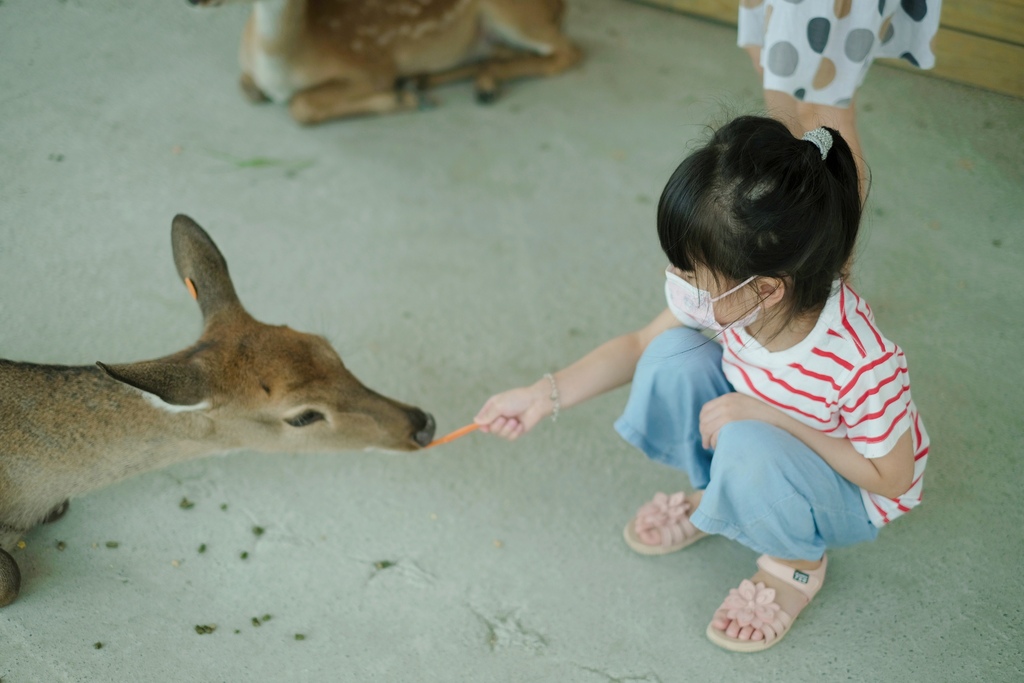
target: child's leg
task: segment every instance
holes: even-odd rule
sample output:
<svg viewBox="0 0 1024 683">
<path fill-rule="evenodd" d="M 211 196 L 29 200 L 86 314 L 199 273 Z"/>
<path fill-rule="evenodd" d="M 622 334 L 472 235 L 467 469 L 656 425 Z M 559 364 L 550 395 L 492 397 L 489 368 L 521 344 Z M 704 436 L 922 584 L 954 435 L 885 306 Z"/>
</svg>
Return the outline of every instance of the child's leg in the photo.
<svg viewBox="0 0 1024 683">
<path fill-rule="evenodd" d="M 765 89 L 763 95 L 768 115 L 785 124 L 793 135 L 798 138 L 808 131 L 821 126 L 826 126 L 838 130 L 851 149 L 858 169 L 859 186 L 862 203 L 866 200 L 869 183 L 868 171 L 856 126 L 855 107 L 855 96 L 851 98 L 848 107 L 836 107 L 800 101 L 791 95 L 782 91 Z M 745 46 L 759 77 L 763 78 L 764 72 L 760 62 L 761 54 L 761 46 Z"/>
<path fill-rule="evenodd" d="M 733 390 L 721 369 L 722 347 L 695 330 L 683 327 L 668 330 L 652 340 L 638 363 L 633 379 L 629 399 L 623 414 L 615 423 L 615 428 L 622 437 L 652 459 L 688 473 L 693 488 L 702 489 L 708 484 L 711 470 L 711 451 L 703 448 L 699 427 L 699 414 L 704 403 Z"/>
<path fill-rule="evenodd" d="M 757 421 L 741 421 L 726 425 L 720 432 L 711 464 L 711 477 L 700 504 L 690 519 L 699 529 L 736 540 L 760 553 L 786 560 L 819 561 L 827 547 L 850 545 L 875 538 L 877 530 L 869 521 L 859 488 L 838 474 L 810 448 L 784 430 Z"/>
<path fill-rule="evenodd" d="M 808 131 L 823 126 L 837 130 L 850 147 L 857 167 L 860 193 L 862 204 L 866 199 L 869 182 L 868 172 L 856 126 L 854 97 L 847 108 L 832 107 L 824 105 L 802 102 L 785 93 L 766 89 L 764 96 L 767 110 L 769 115 L 787 126 L 795 137 L 801 137 Z"/>
<path fill-rule="evenodd" d="M 732 390 L 721 369 L 722 347 L 695 330 L 676 327 L 665 332 L 651 342 L 637 365 L 626 409 L 615 425 L 620 435 L 651 458 L 687 473 L 694 488 L 701 489 L 709 482 L 712 452 L 703 448 L 699 428 L 699 413 L 705 402 Z M 640 508 L 624 530 L 624 540 L 634 551 L 647 555 L 658 555 L 678 551 L 705 536 L 689 522 L 689 515 L 699 502 L 700 491 L 695 494 L 674 493 L 670 496 L 660 493 Z"/>
<path fill-rule="evenodd" d="M 758 563 L 761 569 L 728 597 L 709 624 L 708 635 L 717 644 L 730 649 L 746 651 L 763 649 L 778 641 L 820 587 L 825 575 L 824 556 L 826 547 L 849 545 L 875 538 L 877 530 L 868 519 L 859 488 L 836 473 L 816 453 L 785 431 L 755 420 L 730 423 L 721 429 L 711 467 L 711 480 L 696 511 L 689 518 L 698 529 L 727 536 L 763 554 Z M 737 604 L 746 601 L 760 605 L 770 603 L 775 614 L 763 614 L 752 621 L 736 611 Z M 763 603 L 754 591 L 770 591 Z"/>
<path fill-rule="evenodd" d="M 767 114 L 787 126 L 794 137 L 801 137 L 808 129 L 804 127 L 797 110 L 798 100 L 790 95 L 781 91 L 764 89 L 763 94 Z M 764 69 L 761 63 L 761 56 L 762 48 L 757 45 L 748 45 L 743 48 L 748 52 L 759 78 L 763 83 Z"/>
</svg>

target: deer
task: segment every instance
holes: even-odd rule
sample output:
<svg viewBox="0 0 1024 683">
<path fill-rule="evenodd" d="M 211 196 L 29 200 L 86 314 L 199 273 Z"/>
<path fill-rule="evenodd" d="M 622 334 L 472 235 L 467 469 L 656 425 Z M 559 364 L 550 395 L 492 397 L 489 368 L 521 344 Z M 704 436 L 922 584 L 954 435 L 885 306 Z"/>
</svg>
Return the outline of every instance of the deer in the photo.
<svg viewBox="0 0 1024 683">
<path fill-rule="evenodd" d="M 207 233 L 189 217 L 180 214 L 172 220 L 172 252 L 177 271 L 200 309 L 204 323 L 200 338 L 190 347 L 162 358 L 119 364 L 97 363 L 91 366 L 59 366 L 0 360 L 0 608 L 12 603 L 20 593 L 21 573 L 11 553 L 24 535 L 40 523 L 54 522 L 65 514 L 72 498 L 139 474 L 196 458 L 235 451 L 304 453 L 370 449 L 412 452 L 427 446 L 434 437 L 435 421 L 431 414 L 368 389 L 346 368 L 337 352 L 323 337 L 257 321 L 243 307 L 236 294 L 224 257 Z"/>
<path fill-rule="evenodd" d="M 242 92 L 253 102 L 288 103 L 291 118 L 306 126 L 337 118 L 429 108 L 433 102 L 425 91 L 447 82 L 474 78 L 477 101 L 488 104 L 496 99 L 502 83 L 513 79 L 555 75 L 570 68 L 581 59 L 581 51 L 562 31 L 564 0 L 187 0 L 192 5 L 205 7 L 245 1 L 255 6 L 243 30 L 240 52 Z"/>
</svg>

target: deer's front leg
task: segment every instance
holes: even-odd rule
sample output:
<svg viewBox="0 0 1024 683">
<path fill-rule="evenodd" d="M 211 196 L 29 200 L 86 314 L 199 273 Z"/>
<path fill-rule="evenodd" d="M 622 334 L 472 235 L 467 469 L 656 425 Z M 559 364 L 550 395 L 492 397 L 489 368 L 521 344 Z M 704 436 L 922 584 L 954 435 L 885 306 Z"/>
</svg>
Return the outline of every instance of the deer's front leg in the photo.
<svg viewBox="0 0 1024 683">
<path fill-rule="evenodd" d="M 514 56 L 509 56 L 505 53 L 489 60 L 480 66 L 475 84 L 478 102 L 489 103 L 495 99 L 502 82 L 526 77 L 549 76 L 555 75 L 570 68 L 580 61 L 582 53 L 576 45 L 560 34 L 551 32 L 546 34 L 544 43 L 550 47 L 550 53 L 545 55 L 525 54 L 521 52 Z"/>
<path fill-rule="evenodd" d="M 249 73 L 243 73 L 240 78 L 240 86 L 244 94 L 249 101 L 256 104 L 269 102 L 270 98 L 261 90 Z"/>
<path fill-rule="evenodd" d="M 302 91 L 293 96 L 289 106 L 290 113 L 297 122 L 306 125 L 316 124 L 330 119 L 351 116 L 373 114 L 382 114 L 419 108 L 420 99 L 417 93 L 406 90 L 389 89 L 381 90 L 368 83 L 349 83 L 331 82 Z"/>
<path fill-rule="evenodd" d="M 17 564 L 11 555 L 0 547 L 0 607 L 3 607 L 13 602 L 17 597 L 20 591 L 21 575 Z"/>
<path fill-rule="evenodd" d="M 458 66 L 442 71 L 422 74 L 412 79 L 419 91 L 426 91 L 448 83 L 472 78 L 475 82 L 476 98 L 481 104 L 490 104 L 497 100 L 499 92 L 499 84 L 488 70 L 490 63 L 518 59 L 523 56 L 521 51 L 501 45 L 495 45 L 489 52 L 487 61 L 467 64 Z"/>
</svg>

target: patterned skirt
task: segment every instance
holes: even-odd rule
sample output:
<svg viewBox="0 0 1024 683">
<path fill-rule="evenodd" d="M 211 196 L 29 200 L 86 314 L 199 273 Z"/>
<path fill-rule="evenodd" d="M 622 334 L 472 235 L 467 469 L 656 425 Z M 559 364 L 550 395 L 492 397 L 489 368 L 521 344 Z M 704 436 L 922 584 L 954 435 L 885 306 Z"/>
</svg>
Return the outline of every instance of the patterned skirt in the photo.
<svg viewBox="0 0 1024 683">
<path fill-rule="evenodd" d="M 902 58 L 921 68 L 932 68 L 935 60 L 932 45 L 939 23 L 941 0 L 741 0 L 738 21 L 738 43 L 741 47 L 760 46 L 765 90 L 782 91 L 804 102 L 847 108 L 875 57 Z"/>
</svg>

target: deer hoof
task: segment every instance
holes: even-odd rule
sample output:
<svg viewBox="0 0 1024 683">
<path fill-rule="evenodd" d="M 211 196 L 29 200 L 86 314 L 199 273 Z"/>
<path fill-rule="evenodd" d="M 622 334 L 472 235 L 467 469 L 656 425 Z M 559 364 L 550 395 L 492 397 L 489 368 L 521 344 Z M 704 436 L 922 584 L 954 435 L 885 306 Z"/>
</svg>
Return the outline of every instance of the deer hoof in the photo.
<svg viewBox="0 0 1024 683">
<path fill-rule="evenodd" d="M 422 111 L 432 109 L 437 106 L 437 101 L 428 94 L 428 82 L 425 76 L 399 77 L 395 82 L 396 110 L 418 110 Z"/>
<path fill-rule="evenodd" d="M 42 523 L 47 524 L 55 522 L 62 518 L 69 508 L 69 500 L 65 500 L 60 504 L 52 509 L 43 520 Z"/>
<path fill-rule="evenodd" d="M 421 75 L 401 76 L 395 79 L 395 91 L 406 91 L 420 93 L 426 92 L 430 86 L 429 78 L 425 75 Z"/>
<path fill-rule="evenodd" d="M 480 74 L 475 81 L 475 91 L 476 101 L 480 104 L 492 104 L 498 99 L 500 87 L 497 80 L 487 74 Z"/>
<path fill-rule="evenodd" d="M 434 98 L 427 94 L 421 93 L 418 99 L 417 106 L 418 110 L 422 111 L 426 111 L 434 109 L 438 107 L 438 101 Z"/>
<path fill-rule="evenodd" d="M 243 93 L 249 101 L 256 104 L 269 102 L 270 98 L 257 86 L 254 80 L 249 74 L 243 74 L 240 79 L 240 86 Z"/>
<path fill-rule="evenodd" d="M 20 589 L 21 578 L 19 569 L 14 559 L 7 552 L 0 548 L 0 607 L 6 606 L 13 602 L 18 596 Z"/>
<path fill-rule="evenodd" d="M 489 105 L 497 101 L 499 97 L 499 93 L 497 89 L 485 89 L 477 88 L 475 94 L 476 100 L 478 104 Z"/>
</svg>

